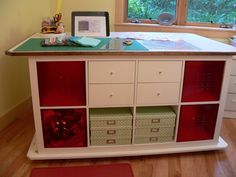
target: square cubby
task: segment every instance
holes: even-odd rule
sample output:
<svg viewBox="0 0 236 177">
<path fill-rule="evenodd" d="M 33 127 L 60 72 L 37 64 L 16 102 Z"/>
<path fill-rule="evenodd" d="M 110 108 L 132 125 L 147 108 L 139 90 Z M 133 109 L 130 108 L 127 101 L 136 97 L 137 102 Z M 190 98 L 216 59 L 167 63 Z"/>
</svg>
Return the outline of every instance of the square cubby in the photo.
<svg viewBox="0 0 236 177">
<path fill-rule="evenodd" d="M 43 136 L 44 144 L 45 148 L 54 148 L 75 147 L 86 147 L 87 145 L 87 137 L 86 116 L 86 109 L 44 109 L 42 110 L 41 111 L 42 120 Z"/>
<path fill-rule="evenodd" d="M 38 84 L 39 92 L 40 106 L 86 106 L 86 97 L 85 74 L 85 62 L 81 61 L 51 61 L 49 62 L 37 62 L 37 66 Z"/>
</svg>

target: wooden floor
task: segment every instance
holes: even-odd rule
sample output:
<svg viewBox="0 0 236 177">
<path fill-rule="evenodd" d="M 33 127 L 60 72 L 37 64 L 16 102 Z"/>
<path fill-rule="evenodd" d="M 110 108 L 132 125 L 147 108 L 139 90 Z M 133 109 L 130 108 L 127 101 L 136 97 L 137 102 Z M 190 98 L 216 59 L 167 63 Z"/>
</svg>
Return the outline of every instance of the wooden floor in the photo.
<svg viewBox="0 0 236 177">
<path fill-rule="evenodd" d="M 116 158 L 94 159 L 70 160 L 57 160 L 35 161 L 28 160 L 26 156 L 32 137 L 34 133 L 32 108 L 29 104 L 27 111 L 22 112 L 14 122 L 2 131 L 0 133 L 0 177 L 28 177 L 32 168 L 37 167 L 60 166 L 82 166 L 92 164 L 103 164 L 127 162 L 131 164 L 135 177 L 236 177 L 236 119 L 224 119 L 221 134 L 224 139 L 230 146 L 224 151 L 219 151 L 201 152 L 164 155 L 146 156 L 134 157 Z"/>
</svg>

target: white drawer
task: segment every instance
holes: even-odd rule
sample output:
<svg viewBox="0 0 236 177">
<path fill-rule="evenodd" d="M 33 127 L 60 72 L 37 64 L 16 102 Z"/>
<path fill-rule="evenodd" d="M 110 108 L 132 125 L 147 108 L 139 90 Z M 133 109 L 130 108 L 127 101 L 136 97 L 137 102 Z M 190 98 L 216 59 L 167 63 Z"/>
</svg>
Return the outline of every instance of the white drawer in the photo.
<svg viewBox="0 0 236 177">
<path fill-rule="evenodd" d="M 227 96 L 225 110 L 229 110 L 236 111 L 236 94 L 228 94 Z"/>
<path fill-rule="evenodd" d="M 229 82 L 229 87 L 228 92 L 232 93 L 236 93 L 236 76 L 230 76 L 230 81 L 229 79 L 230 84 Z"/>
<path fill-rule="evenodd" d="M 89 83 L 134 83 L 135 65 L 135 61 L 90 61 L 89 64 L 89 73 L 88 71 L 89 79 Z"/>
<path fill-rule="evenodd" d="M 182 62 L 180 61 L 141 61 L 139 62 L 138 71 L 138 82 L 176 82 L 180 81 L 181 77 L 182 66 Z"/>
<path fill-rule="evenodd" d="M 231 71 L 231 75 L 236 75 L 236 60 L 233 60 Z"/>
<path fill-rule="evenodd" d="M 134 84 L 89 84 L 89 105 L 92 106 L 98 106 L 117 105 L 129 105 L 133 104 L 134 86 Z"/>
<path fill-rule="evenodd" d="M 179 90 L 180 84 L 178 83 L 147 83 L 141 84 L 142 83 L 138 84 L 137 95 L 137 104 L 150 104 L 159 103 L 157 104 L 164 103 L 177 103 L 179 99 Z"/>
</svg>

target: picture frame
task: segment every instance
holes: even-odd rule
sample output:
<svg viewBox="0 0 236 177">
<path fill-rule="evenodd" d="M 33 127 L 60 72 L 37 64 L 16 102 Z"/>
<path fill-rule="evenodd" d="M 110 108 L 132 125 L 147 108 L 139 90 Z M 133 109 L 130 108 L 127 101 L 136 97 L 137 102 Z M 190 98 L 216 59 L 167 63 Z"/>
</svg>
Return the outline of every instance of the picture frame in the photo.
<svg viewBox="0 0 236 177">
<path fill-rule="evenodd" d="M 74 11 L 73 10 L 71 18 L 72 17 L 71 21 L 72 21 L 71 31 L 71 35 L 74 36 L 90 36 L 101 37 L 108 36 L 110 35 L 109 22 L 109 13 L 107 12 L 101 12 L 81 11 Z"/>
</svg>

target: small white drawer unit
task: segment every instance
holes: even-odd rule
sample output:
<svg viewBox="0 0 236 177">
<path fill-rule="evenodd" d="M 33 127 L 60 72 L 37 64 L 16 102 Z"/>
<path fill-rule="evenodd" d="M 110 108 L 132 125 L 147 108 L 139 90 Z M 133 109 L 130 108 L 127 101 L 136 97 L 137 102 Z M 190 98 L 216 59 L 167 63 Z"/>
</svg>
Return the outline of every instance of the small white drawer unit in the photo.
<svg viewBox="0 0 236 177">
<path fill-rule="evenodd" d="M 123 105 L 133 105 L 134 95 L 134 88 L 135 66 L 135 61 L 90 61 L 88 69 L 89 87 L 88 91 L 89 95 L 89 106 L 96 106 Z"/>
<path fill-rule="evenodd" d="M 182 62 L 180 61 L 139 61 L 138 64 L 138 72 L 137 95 L 137 103 L 138 105 L 149 104 L 162 104 L 171 103 L 176 104 L 179 100 L 179 93 L 181 76 L 182 68 Z"/>
</svg>

